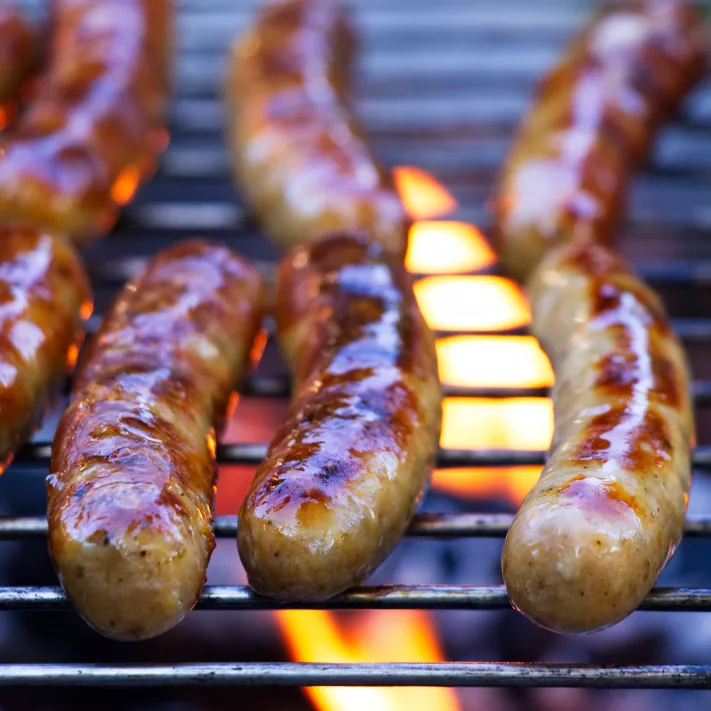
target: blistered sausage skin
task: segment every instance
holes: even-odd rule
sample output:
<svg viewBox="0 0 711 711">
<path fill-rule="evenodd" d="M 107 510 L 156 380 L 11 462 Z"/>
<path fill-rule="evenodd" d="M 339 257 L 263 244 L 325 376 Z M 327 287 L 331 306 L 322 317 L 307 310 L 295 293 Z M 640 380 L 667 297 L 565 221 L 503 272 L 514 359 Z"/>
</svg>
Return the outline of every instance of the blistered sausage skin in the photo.
<svg viewBox="0 0 711 711">
<path fill-rule="evenodd" d="M 73 248 L 62 239 L 39 231 L 8 228 L 1 228 L 0 233 L 0 472 L 8 466 L 17 448 L 41 420 L 59 386 L 73 364 L 76 355 L 82 320 L 88 318 L 91 312 L 90 288 L 83 267 Z"/>
<path fill-rule="evenodd" d="M 392 550 L 404 532 L 416 508 L 431 471 L 438 442 L 441 408 L 434 340 L 417 307 L 408 276 L 394 258 L 386 256 L 381 247 L 355 237 L 340 235 L 291 251 L 278 270 L 276 314 L 279 338 L 296 384 L 292 405 L 251 485 L 239 516 L 238 549 L 252 585 L 261 593 L 282 600 L 323 600 L 365 579 Z"/>
<path fill-rule="evenodd" d="M 694 428 L 689 392 L 689 378 L 684 353 L 670 326 L 659 300 L 612 251 L 601 245 L 563 245 L 552 252 L 539 266 L 530 285 L 534 332 L 552 360 L 556 375 L 554 390 L 555 432 L 548 460 L 540 478 L 523 503 L 508 533 L 502 556 L 503 574 L 513 605 L 541 625 L 560 632 L 588 632 L 611 625 L 631 613 L 647 594 L 681 538 L 688 496 Z"/>
<path fill-rule="evenodd" d="M 123 289 L 106 318 L 75 381 L 74 396 L 57 429 L 47 485 L 50 551 L 65 590 L 89 625 L 109 637 L 126 640 L 153 637 L 175 625 L 193 607 L 203 583 L 214 542 L 210 519 L 216 473 L 214 426 L 224 414 L 230 396 L 247 363 L 262 312 L 263 282 L 256 268 L 220 245 L 192 240 L 172 247 L 155 257 L 142 275 Z"/>
<path fill-rule="evenodd" d="M 678 0 L 636 0 L 602 12 L 575 41 L 539 87 L 537 99 L 521 125 L 501 175 L 494 202 L 494 236 L 504 268 L 516 278 L 525 280 L 550 247 L 559 242 L 583 238 L 607 244 L 622 216 L 630 174 L 646 154 L 657 127 L 702 75 L 706 67 L 707 43 L 705 23 L 695 10 Z"/>
<path fill-rule="evenodd" d="M 32 29 L 22 14 L 15 8 L 4 4 L 0 9 L 0 104 L 16 99 L 22 83 L 27 77 L 33 68 L 34 52 L 34 37 Z M 5 121 L 1 121 L 0 127 L 4 127 Z"/>
<path fill-rule="evenodd" d="M 283 246 L 294 246 L 316 240 L 333 231 L 363 230 L 392 253 L 402 256 L 406 248 L 408 221 L 388 173 L 380 166 L 348 108 L 349 73 L 355 40 L 340 0 L 278 0 L 264 7 L 253 28 L 234 45 L 226 88 L 228 112 L 227 121 L 234 173 L 246 200 L 271 237 Z"/>
<path fill-rule="evenodd" d="M 78 240 L 101 234 L 115 222 L 119 205 L 128 201 L 166 139 L 164 123 L 168 97 L 168 71 L 171 40 L 172 0 L 53 0 L 53 36 L 48 69 L 29 108 L 2 142 L 0 162 L 0 218 L 58 230 Z"/>
</svg>

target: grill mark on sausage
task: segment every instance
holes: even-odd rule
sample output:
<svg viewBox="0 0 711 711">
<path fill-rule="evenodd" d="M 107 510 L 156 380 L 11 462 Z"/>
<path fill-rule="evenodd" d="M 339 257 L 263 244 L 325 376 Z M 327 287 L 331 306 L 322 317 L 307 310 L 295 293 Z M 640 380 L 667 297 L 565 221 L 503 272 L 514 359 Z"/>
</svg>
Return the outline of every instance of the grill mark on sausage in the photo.
<svg viewBox="0 0 711 711">
<path fill-rule="evenodd" d="M 606 323 L 624 322 L 629 318 L 628 314 L 633 311 L 637 319 L 650 329 L 654 329 L 665 335 L 669 330 L 668 319 L 659 301 L 653 297 L 649 289 L 637 281 L 621 275 L 617 275 L 613 273 L 607 277 L 602 277 L 590 280 L 590 288 L 592 293 L 591 308 L 591 316 L 603 316 Z"/>
<path fill-rule="evenodd" d="M 622 261 L 618 254 L 597 244 L 586 241 L 577 241 L 566 249 L 562 264 L 576 268 L 588 275 L 601 279 L 609 276 L 622 268 Z"/>
<path fill-rule="evenodd" d="M 647 472 L 652 472 L 667 464 L 671 457 L 671 433 L 667 422 L 654 404 L 641 404 L 633 402 L 620 405 L 615 405 L 605 412 L 593 417 L 585 427 L 579 443 L 573 453 L 570 460 L 572 464 L 576 465 L 588 462 L 614 462 L 618 465 L 641 475 Z"/>
<path fill-rule="evenodd" d="M 624 330 L 618 341 L 619 351 L 605 353 L 595 364 L 597 375 L 593 385 L 607 395 L 622 398 L 632 398 L 636 389 L 643 387 L 648 390 L 650 399 L 662 402 L 677 410 L 681 405 L 683 397 L 683 390 L 673 362 L 665 355 L 653 347 L 643 356 L 648 364 L 649 372 L 641 372 L 640 363 L 640 355 L 633 351 L 632 340 Z"/>
<path fill-rule="evenodd" d="M 338 234 L 315 244 L 309 254 L 310 267 L 297 277 L 300 283 L 285 285 L 295 299 L 279 298 L 277 305 L 277 322 L 283 324 L 294 323 L 310 316 L 314 325 L 309 334 L 309 343 L 301 349 L 299 373 L 305 376 L 316 368 L 333 377 L 348 367 L 348 361 L 361 365 L 372 363 L 382 366 L 386 363 L 409 372 L 418 360 L 415 350 L 420 346 L 412 336 L 412 322 L 404 298 L 411 298 L 411 285 L 397 270 L 393 270 L 386 255 L 365 239 L 355 239 L 345 234 Z"/>
<path fill-rule="evenodd" d="M 627 509 L 638 515 L 641 510 L 637 498 L 627 492 L 617 480 L 605 481 L 595 477 L 591 477 L 581 474 L 574 477 L 556 492 L 563 495 L 564 500 L 568 500 L 582 510 L 612 518 L 617 517 Z"/>
<path fill-rule="evenodd" d="M 303 406 L 296 405 L 291 415 L 280 429 L 274 440 L 283 444 L 272 453 L 278 462 L 259 496 L 254 499 L 259 513 L 283 511 L 291 502 L 300 507 L 303 500 L 316 501 L 314 491 L 320 491 L 319 502 L 327 504 L 333 496 L 338 497 L 363 476 L 363 461 L 374 451 L 392 452 L 396 457 L 405 451 L 420 413 L 417 402 L 411 390 L 397 380 L 397 373 L 393 371 L 391 385 L 378 386 L 384 379 L 381 375 L 359 376 L 348 372 L 336 378 L 325 376 L 316 393 L 308 388 L 301 399 Z M 294 471 L 302 473 L 294 479 Z"/>
</svg>

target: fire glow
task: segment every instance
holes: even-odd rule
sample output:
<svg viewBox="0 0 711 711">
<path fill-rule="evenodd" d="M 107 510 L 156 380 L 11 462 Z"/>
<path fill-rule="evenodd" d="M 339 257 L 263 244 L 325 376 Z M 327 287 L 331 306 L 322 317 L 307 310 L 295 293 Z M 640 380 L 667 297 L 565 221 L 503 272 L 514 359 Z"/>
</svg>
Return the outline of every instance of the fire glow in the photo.
<svg viewBox="0 0 711 711">
<path fill-rule="evenodd" d="M 541 349 L 536 339 L 531 336 L 497 336 L 467 335 L 437 339 L 437 352 L 441 384 L 459 387 L 536 388 L 550 387 L 553 381 L 553 373 L 548 358 Z"/>
<path fill-rule="evenodd" d="M 414 610 L 396 611 L 371 611 L 351 616 L 352 624 L 348 625 L 346 617 L 322 611 L 277 610 L 276 613 L 291 657 L 300 661 L 341 663 L 414 662 L 435 662 L 444 659 L 430 615 L 424 612 Z M 315 687 L 304 690 L 318 711 L 434 711 L 457 711 L 459 706 L 454 690 L 442 688 L 375 688 Z"/>
<path fill-rule="evenodd" d="M 484 450 L 492 449 L 545 451 L 549 447 L 553 430 L 553 409 L 551 400 L 547 398 L 525 397 L 499 398 L 449 397 L 443 399 L 443 420 L 440 444 L 442 448 Z"/>
<path fill-rule="evenodd" d="M 440 331 L 494 331 L 520 328 L 530 323 L 530 310 L 523 294 L 517 285 L 507 279 L 497 276 L 438 276 L 423 278 L 414 284 L 415 295 L 423 315 L 432 329 Z"/>
<path fill-rule="evenodd" d="M 393 178 L 395 186 L 407 213 L 414 220 L 426 220 L 445 215 L 452 212 L 457 206 L 456 200 L 436 178 L 425 171 L 411 166 L 398 166 L 393 169 Z"/>
<path fill-rule="evenodd" d="M 118 205 L 123 206 L 128 204 L 133 198 L 138 188 L 140 180 L 140 172 L 137 166 L 127 166 L 120 174 L 113 185 L 111 194 L 114 202 Z"/>
<path fill-rule="evenodd" d="M 405 267 L 412 273 L 425 274 L 451 274 L 478 271 L 491 266 L 495 260 L 494 254 L 481 233 L 475 226 L 461 222 L 447 221 L 423 221 L 414 223 L 410 229 Z"/>
<path fill-rule="evenodd" d="M 517 508 L 540 476 L 541 466 L 528 466 L 498 467 L 468 467 L 434 470 L 432 478 L 432 487 L 439 492 L 462 498 L 468 498 L 502 500 Z"/>
</svg>

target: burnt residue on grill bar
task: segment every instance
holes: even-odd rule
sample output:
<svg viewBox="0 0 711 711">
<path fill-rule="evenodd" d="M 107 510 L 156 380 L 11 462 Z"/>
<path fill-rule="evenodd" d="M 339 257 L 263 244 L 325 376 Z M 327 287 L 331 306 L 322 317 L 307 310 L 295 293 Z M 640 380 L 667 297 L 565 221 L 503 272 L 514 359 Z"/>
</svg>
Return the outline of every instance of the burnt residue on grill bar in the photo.
<svg viewBox="0 0 711 711">
<path fill-rule="evenodd" d="M 706 632 L 711 604 L 711 570 L 707 564 L 711 533 L 711 176 L 711 80 L 689 100 L 682 117 L 663 131 L 650 165 L 633 187 L 630 220 L 620 241 L 622 249 L 661 293 L 688 348 L 694 374 L 700 442 L 685 541 L 642 611 L 609 631 L 576 640 L 555 637 L 508 610 L 498 565 L 501 543 L 512 516 L 513 502 L 493 497 L 456 499 L 433 492 L 405 540 L 364 589 L 328 603 L 332 608 L 433 608 L 442 644 L 450 660 L 552 661 L 587 662 L 594 666 L 476 665 L 427 668 L 385 667 L 351 670 L 278 666 L 287 659 L 269 603 L 249 592 L 233 546 L 237 506 L 215 519 L 218 540 L 200 610 L 162 638 L 130 647 L 108 642 L 86 628 L 73 613 L 39 612 L 67 608 L 46 555 L 43 482 L 56 415 L 51 417 L 0 482 L 0 691 L 0 706 L 7 711 L 29 708 L 60 711 L 82 707 L 137 711 L 220 711 L 234 708 L 235 694 L 207 688 L 206 684 L 335 682 L 666 687 L 711 688 Z M 529 102 L 534 85 L 594 4 L 547 0 L 534 6 L 525 1 L 406 0 L 350 0 L 363 39 L 356 107 L 372 136 L 375 151 L 386 163 L 416 165 L 436 175 L 457 199 L 459 210 L 447 218 L 474 222 L 487 234 L 486 201 L 515 124 Z M 279 254 L 250 221 L 231 184 L 223 142 L 219 81 L 229 41 L 250 19 L 257 0 L 179 0 L 180 45 L 170 146 L 156 179 L 144 186 L 109 238 L 85 250 L 101 313 L 126 278 L 135 274 L 148 257 L 174 240 L 199 234 L 223 241 L 269 268 Z M 221 488 L 243 492 L 286 403 L 288 384 L 271 343 L 258 371 L 251 378 L 236 414 L 258 412 L 249 441 L 229 439 L 220 445 Z M 703 707 L 699 696 L 690 692 L 636 692 L 611 696 L 572 688 L 563 702 L 582 711 L 607 708 L 686 711 Z M 561 700 L 540 689 L 508 691 L 472 689 L 459 697 L 461 709 L 484 708 L 500 711 L 560 708 Z M 440 466 L 489 468 L 491 478 L 506 468 L 542 463 L 542 452 L 442 450 Z M 295 689 L 240 689 L 241 706 L 298 711 L 314 708 Z M 41 683 L 161 683 L 158 690 L 41 690 Z M 544 390 L 447 389 L 447 397 L 544 396 Z M 6 667 L 18 663 L 72 663 L 74 668 Z M 133 666 L 87 669 L 86 663 Z M 172 666 L 189 662 L 226 666 Z M 35 688 L 5 688 L 6 684 L 28 684 Z M 169 690 L 176 683 L 196 688 Z"/>
</svg>

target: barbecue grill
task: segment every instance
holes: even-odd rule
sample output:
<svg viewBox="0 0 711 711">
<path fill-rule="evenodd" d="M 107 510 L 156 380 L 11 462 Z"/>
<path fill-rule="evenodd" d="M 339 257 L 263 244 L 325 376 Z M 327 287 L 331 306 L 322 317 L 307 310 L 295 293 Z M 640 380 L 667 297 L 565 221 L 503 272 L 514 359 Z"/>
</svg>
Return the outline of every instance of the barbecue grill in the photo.
<svg viewBox="0 0 711 711">
<path fill-rule="evenodd" d="M 417 165 L 437 175 L 460 204 L 452 218 L 477 223 L 486 233 L 488 220 L 484 206 L 514 126 L 530 100 L 534 84 L 558 55 L 567 37 L 583 22 L 595 4 L 583 0 L 499 1 L 441 0 L 351 0 L 362 39 L 357 107 L 372 135 L 377 153 L 389 164 Z M 85 254 L 95 287 L 98 316 L 124 280 L 135 273 L 149 255 L 177 239 L 197 234 L 222 240 L 261 263 L 268 272 L 278 253 L 260 235 L 239 203 L 229 177 L 221 130 L 223 109 L 218 90 L 229 42 L 251 19 L 256 0 L 179 0 L 179 47 L 171 145 L 154 180 L 143 187 L 110 237 L 88 249 Z M 663 130 L 650 166 L 637 178 L 632 192 L 629 223 L 619 242 L 622 250 L 664 297 L 693 361 L 700 444 L 693 459 L 698 478 L 711 473 L 711 421 L 706 410 L 711 394 L 711 320 L 711 81 L 693 95 L 681 118 Z M 132 666 L 36 664 L 0 664 L 0 685 L 312 685 L 553 686 L 711 689 L 711 666 L 618 666 L 466 662 L 419 664 L 318 664 L 277 662 L 221 663 Z M 505 609 L 509 604 L 502 586 L 449 585 L 363 586 L 317 606 L 321 609 Z M 434 538 L 503 537 L 512 518 L 508 515 L 427 513 L 416 517 L 408 535 Z M 441 450 L 439 467 L 540 464 L 544 456 L 538 451 Z M 0 587 L 0 610 L 66 610 L 70 608 L 60 587 Z M 207 586 L 200 597 L 198 610 L 265 610 L 279 607 L 242 586 Z M 711 611 L 711 589 L 657 588 L 647 597 L 642 609 L 660 611 Z M 7 478 L 37 477 L 46 474 L 55 417 L 18 454 Z M 239 443 L 220 444 L 217 457 L 222 464 L 257 464 L 264 455 L 267 444 Z M 46 536 L 46 520 L 36 517 L 0 518 L 0 539 Z M 245 392 L 271 398 L 287 398 L 288 382 L 278 370 L 265 376 L 258 371 L 247 383 Z M 450 397 L 543 395 L 543 390 L 449 388 L 444 393 Z M 711 538 L 711 512 L 687 519 L 686 537 Z M 218 537 L 234 537 L 237 517 L 217 517 L 215 527 Z"/>
</svg>

